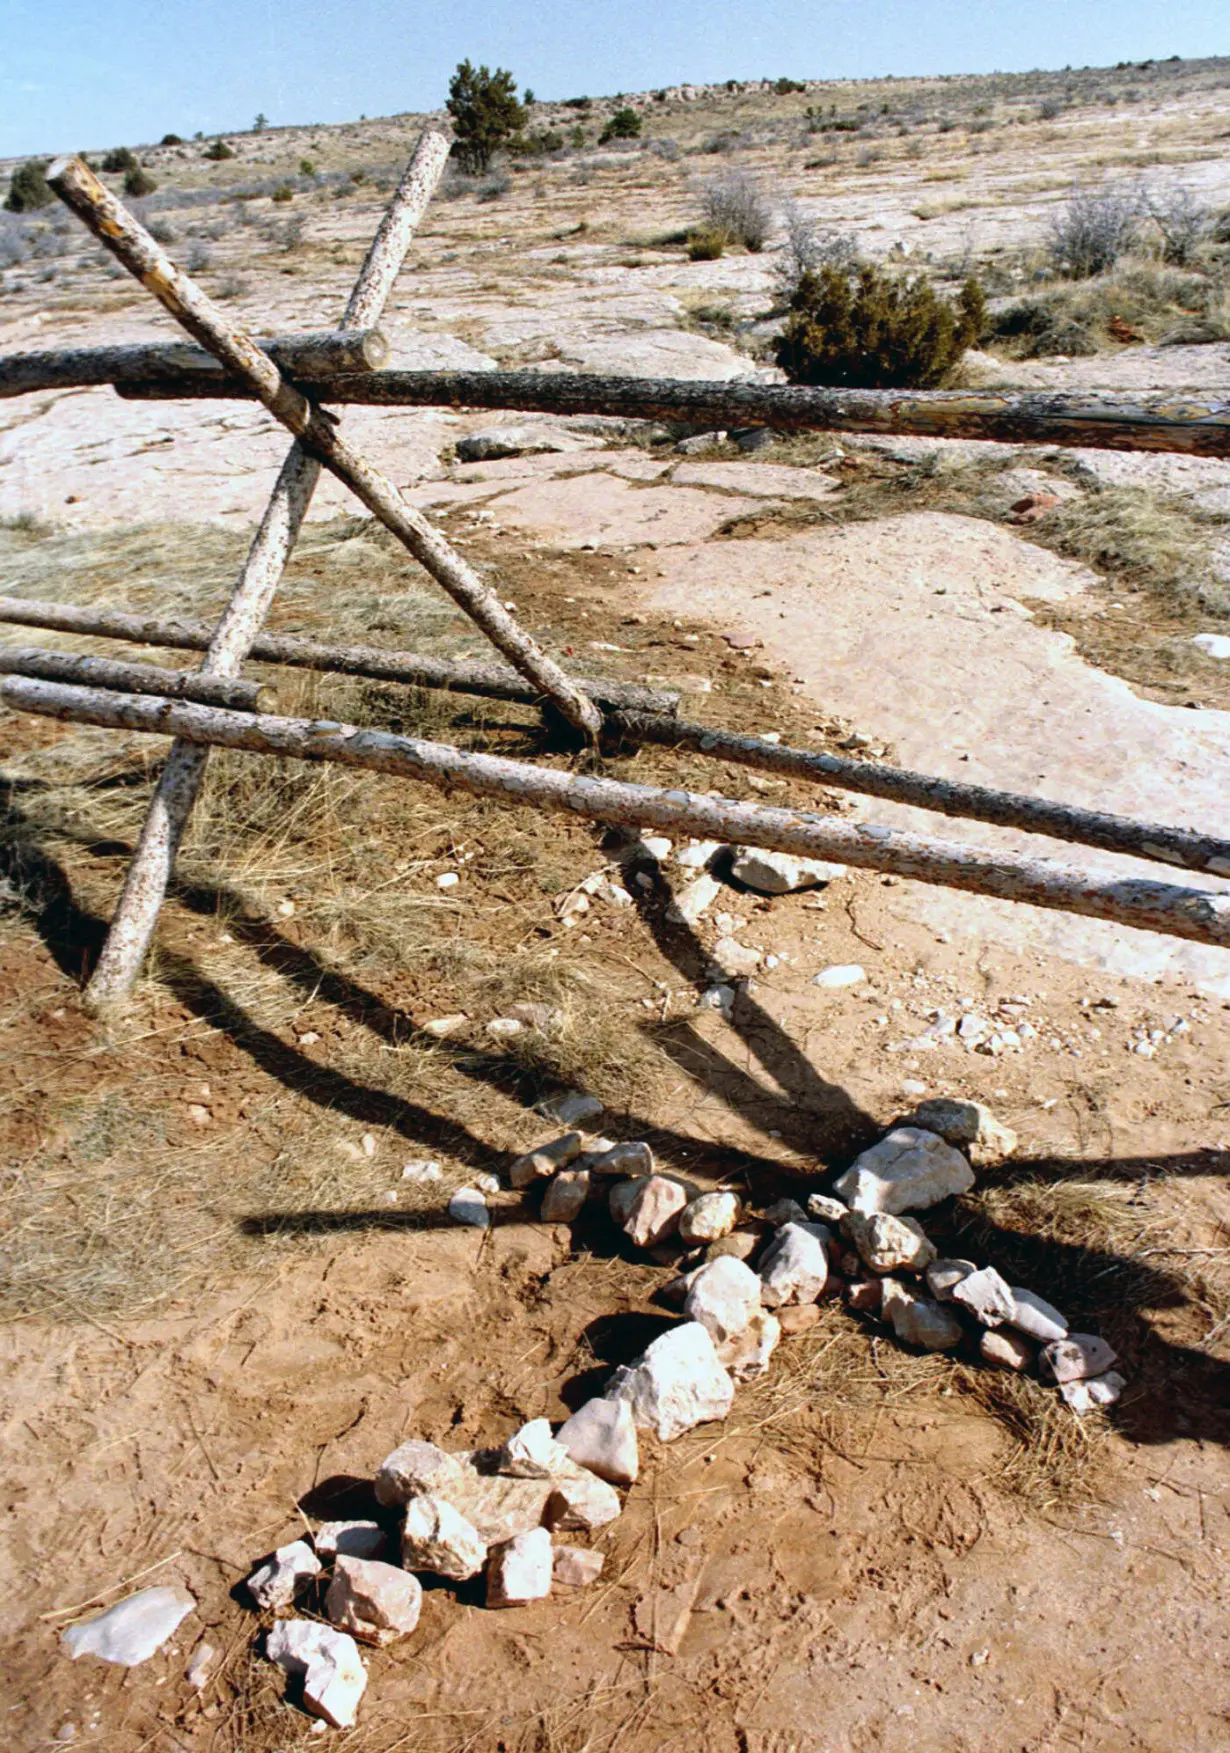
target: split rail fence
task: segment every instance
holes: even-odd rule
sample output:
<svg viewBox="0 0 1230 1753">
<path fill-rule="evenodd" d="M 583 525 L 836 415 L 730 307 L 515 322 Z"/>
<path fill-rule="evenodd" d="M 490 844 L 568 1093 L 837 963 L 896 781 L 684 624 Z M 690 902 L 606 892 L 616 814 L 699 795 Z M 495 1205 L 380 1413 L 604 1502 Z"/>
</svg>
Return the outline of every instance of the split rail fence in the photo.
<svg viewBox="0 0 1230 1753">
<path fill-rule="evenodd" d="M 293 438 L 233 594 L 217 626 L 14 597 L 0 597 L 0 622 L 204 653 L 199 669 L 173 669 L 33 647 L 0 647 L 0 699 L 13 708 L 75 722 L 173 737 L 85 1002 L 100 1014 L 125 1002 L 144 959 L 212 746 L 380 771 L 525 806 L 640 828 L 664 829 L 838 861 L 1230 948 L 1230 894 L 1159 880 L 1106 880 L 1050 859 L 996 852 L 880 826 L 576 773 L 344 724 L 271 715 L 267 691 L 239 675 L 246 658 L 539 705 L 601 751 L 638 743 L 690 750 L 742 765 L 1220 877 L 1230 877 L 1230 840 L 774 742 L 682 720 L 672 693 L 570 675 L 526 633 L 500 599 L 424 516 L 343 437 L 327 405 L 458 406 L 674 420 L 688 424 L 894 433 L 1230 456 L 1230 403 L 1215 398 L 1054 394 L 864 392 L 526 373 L 390 372 L 379 322 L 408 248 L 446 163 L 448 141 L 430 129 L 422 137 L 378 229 L 337 330 L 257 342 L 223 314 L 78 158 L 57 160 L 47 178 L 58 195 L 198 343 L 65 350 L 0 357 L 0 398 L 45 389 L 110 383 L 125 398 L 256 398 Z M 263 631 L 263 624 L 324 466 L 345 483 L 490 639 L 505 664 L 457 664 L 416 653 L 317 642 Z"/>
</svg>

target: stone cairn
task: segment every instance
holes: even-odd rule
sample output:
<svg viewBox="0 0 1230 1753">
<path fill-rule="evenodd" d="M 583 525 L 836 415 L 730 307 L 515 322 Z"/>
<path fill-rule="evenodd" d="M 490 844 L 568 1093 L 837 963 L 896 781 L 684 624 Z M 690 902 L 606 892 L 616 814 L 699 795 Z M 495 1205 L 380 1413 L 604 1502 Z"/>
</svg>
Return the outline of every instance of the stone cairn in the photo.
<svg viewBox="0 0 1230 1753">
<path fill-rule="evenodd" d="M 516 1607 L 598 1580 L 604 1555 L 582 1542 L 616 1518 L 639 1470 L 638 1431 L 649 1430 L 663 1443 L 730 1412 L 737 1386 L 765 1376 L 778 1343 L 818 1323 L 821 1297 L 843 1294 L 847 1307 L 885 1323 L 903 1345 L 949 1352 L 969 1339 L 988 1365 L 1041 1374 L 1077 1415 L 1115 1402 L 1124 1384 L 1113 1349 L 1097 1335 L 1070 1333 L 1065 1317 L 1040 1296 L 967 1259 L 942 1259 L 914 1215 L 973 1188 L 976 1168 L 1006 1160 L 1017 1138 L 977 1102 L 942 1098 L 925 1101 L 804 1206 L 787 1197 L 754 1216 L 732 1190 L 703 1191 L 683 1177 L 657 1168 L 649 1144 L 589 1137 L 574 1129 L 550 1138 L 512 1163 L 508 1181 L 548 1223 L 572 1224 L 590 1203 L 603 1207 L 631 1245 L 658 1263 L 684 1267 L 659 1294 L 683 1316 L 555 1431 L 545 1417 L 527 1423 L 496 1448 L 448 1453 L 427 1440 L 409 1440 L 386 1457 L 375 1476 L 374 1493 L 387 1518 L 323 1523 L 313 1537 L 281 1547 L 247 1579 L 254 1606 L 286 1616 L 311 1586 L 323 1589 L 323 1618 L 278 1617 L 266 1638 L 266 1654 L 297 1682 L 305 1709 L 337 1727 L 352 1724 L 368 1679 L 358 1644 L 383 1645 L 413 1633 L 421 1610 L 420 1571 L 461 1583 L 482 1576 L 487 1608 Z M 490 1218 L 482 1190 L 471 1187 L 449 1202 L 456 1221 L 484 1227 Z M 602 1111 L 594 1098 L 568 1098 L 576 1121 Z"/>
</svg>

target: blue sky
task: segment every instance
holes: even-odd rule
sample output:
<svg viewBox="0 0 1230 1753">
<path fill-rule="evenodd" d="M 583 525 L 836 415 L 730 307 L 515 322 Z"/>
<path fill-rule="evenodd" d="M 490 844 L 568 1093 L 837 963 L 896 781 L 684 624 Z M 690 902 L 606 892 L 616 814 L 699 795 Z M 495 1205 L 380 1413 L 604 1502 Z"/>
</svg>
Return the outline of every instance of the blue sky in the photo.
<svg viewBox="0 0 1230 1753">
<path fill-rule="evenodd" d="M 631 91 L 670 83 L 767 76 L 853 77 L 1097 65 L 1171 55 L 1204 56 L 1230 51 L 1230 9 L 1224 0 L 957 0 L 534 0 L 531 5 L 499 0 L 312 0 L 60 0 L 0 0 L 0 156 L 147 143 L 170 131 L 188 135 L 248 127 L 258 110 L 276 124 L 328 122 L 439 106 L 459 58 L 504 65 L 543 98 Z"/>
</svg>

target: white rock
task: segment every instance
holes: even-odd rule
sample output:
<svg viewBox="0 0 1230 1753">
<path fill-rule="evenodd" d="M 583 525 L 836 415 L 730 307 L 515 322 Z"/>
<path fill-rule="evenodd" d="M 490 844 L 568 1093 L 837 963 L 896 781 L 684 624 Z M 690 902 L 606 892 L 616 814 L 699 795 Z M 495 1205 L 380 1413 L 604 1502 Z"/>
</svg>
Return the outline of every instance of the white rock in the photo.
<svg viewBox="0 0 1230 1753">
<path fill-rule="evenodd" d="M 195 1650 L 185 1670 L 185 1680 L 197 1693 L 205 1689 L 217 1658 L 218 1652 L 208 1641 L 202 1640 Z"/>
<path fill-rule="evenodd" d="M 847 1219 L 848 1233 L 864 1263 L 875 1272 L 888 1273 L 900 1269 L 921 1274 L 936 1257 L 936 1249 L 915 1219 L 882 1212 L 865 1213 L 851 1210 Z"/>
<path fill-rule="evenodd" d="M 977 1271 L 975 1263 L 959 1259 L 937 1259 L 926 1268 L 926 1279 L 928 1288 L 935 1299 L 940 1302 L 952 1301 L 953 1288 L 964 1279 Z"/>
<path fill-rule="evenodd" d="M 1207 633 L 1194 636 L 1190 642 L 1208 656 L 1218 660 L 1230 660 L 1230 636 Z"/>
<path fill-rule="evenodd" d="M 370 1520 L 347 1520 L 322 1523 L 316 1530 L 313 1537 L 315 1552 L 320 1559 L 329 1562 L 339 1555 L 364 1559 L 377 1558 L 386 1547 L 386 1533 L 379 1524 Z"/>
<path fill-rule="evenodd" d="M 622 1229 L 629 1219 L 634 1203 L 646 1181 L 645 1176 L 630 1180 L 616 1182 L 611 1188 L 608 1200 L 608 1208 L 612 1219 L 616 1226 Z"/>
<path fill-rule="evenodd" d="M 782 1226 L 770 1243 L 760 1264 L 761 1293 L 763 1304 L 771 1309 L 790 1304 L 814 1302 L 825 1288 L 828 1276 L 827 1254 L 824 1242 L 811 1228 L 793 1222 Z"/>
<path fill-rule="evenodd" d="M 553 1582 L 573 1587 L 582 1587 L 590 1585 L 601 1575 L 605 1562 L 603 1554 L 589 1549 L 567 1545 L 556 1545 L 553 1550 L 552 1565 Z"/>
<path fill-rule="evenodd" d="M 1117 1402 L 1125 1385 L 1125 1378 L 1117 1371 L 1111 1370 L 1101 1375 L 1086 1379 L 1064 1381 L 1059 1384 L 1059 1391 L 1066 1404 L 1080 1417 L 1097 1407 L 1105 1407 Z"/>
<path fill-rule="evenodd" d="M 466 464 L 499 459 L 568 451 L 575 447 L 570 439 L 537 426 L 495 426 L 458 439 L 454 448 L 458 462 Z"/>
<path fill-rule="evenodd" d="M 73 1660 L 89 1654 L 107 1662 L 128 1667 L 139 1665 L 154 1655 L 173 1634 L 181 1622 L 197 1605 L 189 1590 L 169 1584 L 147 1588 L 115 1604 L 100 1614 L 69 1627 L 61 1634 L 61 1643 Z"/>
<path fill-rule="evenodd" d="M 637 1247 L 646 1249 L 653 1248 L 676 1232 L 680 1215 L 688 1203 L 686 1191 L 680 1183 L 660 1175 L 653 1175 L 639 1182 L 623 1229 Z"/>
<path fill-rule="evenodd" d="M 553 1554 L 551 1536 L 546 1528 L 538 1528 L 522 1534 L 492 1549 L 488 1557 L 486 1604 L 489 1608 L 514 1607 L 547 1597 L 551 1591 L 553 1575 Z"/>
<path fill-rule="evenodd" d="M 741 883 L 762 894 L 779 895 L 828 883 L 846 875 L 846 866 L 759 848 L 740 847 L 736 848 L 731 874 Z"/>
<path fill-rule="evenodd" d="M 1018 1147 L 1017 1135 L 1009 1128 L 1001 1124 L 982 1103 L 950 1098 L 933 1098 L 918 1105 L 902 1123 L 923 1128 L 938 1135 L 950 1144 L 964 1146 L 973 1164 L 979 1167 L 996 1164 L 1012 1156 Z"/>
<path fill-rule="evenodd" d="M 616 1371 L 608 1388 L 607 1396 L 628 1402 L 636 1425 L 654 1429 L 661 1441 L 669 1441 L 700 1423 L 726 1417 L 734 1398 L 734 1383 L 719 1361 L 710 1334 L 697 1322 L 688 1322 L 659 1336 L 632 1366 Z"/>
<path fill-rule="evenodd" d="M 500 1450 L 459 1453 L 460 1478 L 444 1486 L 435 1495 L 445 1501 L 469 1523 L 485 1547 L 499 1544 L 542 1524 L 546 1504 L 555 1482 L 554 1478 L 528 1478 L 511 1477 L 499 1471 Z M 575 1472 L 574 1464 L 567 1462 L 568 1472 Z"/>
<path fill-rule="evenodd" d="M 596 1398 L 586 1403 L 561 1426 L 556 1436 L 557 1443 L 564 1448 L 574 1462 L 612 1484 L 627 1486 L 635 1482 L 639 1471 L 638 1439 L 631 1409 L 624 1400 Z"/>
<path fill-rule="evenodd" d="M 1117 1355 L 1109 1343 L 1097 1335 L 1071 1333 L 1064 1339 L 1055 1341 L 1045 1346 L 1041 1354 L 1043 1375 L 1060 1384 L 1078 1380 L 1084 1380 L 1105 1374 L 1117 1362 Z"/>
<path fill-rule="evenodd" d="M 986 1328 L 996 1328 L 1006 1321 L 1012 1322 L 1015 1312 L 1015 1302 L 1011 1288 L 994 1268 L 987 1267 L 964 1276 L 952 1286 L 951 1297 L 953 1301 L 966 1309 Z"/>
<path fill-rule="evenodd" d="M 761 1307 L 761 1279 L 743 1261 L 727 1256 L 702 1265 L 692 1278 L 683 1309 L 685 1317 L 704 1326 L 716 1344 L 727 1340 L 744 1331 Z"/>
<path fill-rule="evenodd" d="M 817 1193 L 809 1196 L 807 1203 L 807 1214 L 810 1218 L 838 1227 L 848 1215 L 848 1207 L 838 1199 L 822 1194 Z"/>
<path fill-rule="evenodd" d="M 1014 1312 L 1010 1319 L 1012 1325 L 1020 1331 L 1046 1344 L 1066 1338 L 1069 1330 L 1067 1320 L 1057 1309 L 1035 1293 L 1022 1287 L 1012 1287 Z"/>
<path fill-rule="evenodd" d="M 865 968 L 857 964 L 834 964 L 823 969 L 812 978 L 811 984 L 822 989 L 841 989 L 860 984 L 866 980 Z"/>
<path fill-rule="evenodd" d="M 580 1155 L 584 1147 L 583 1135 L 573 1130 L 526 1153 L 514 1161 L 509 1172 L 510 1186 L 515 1189 L 522 1189 L 532 1184 L 535 1180 L 552 1176 L 561 1168 L 570 1164 Z"/>
<path fill-rule="evenodd" d="M 247 1589 L 258 1607 L 265 1610 L 274 1610 L 286 1607 L 321 1573 L 322 1567 L 310 1545 L 305 1540 L 298 1540 L 279 1548 L 266 1563 L 258 1567 L 247 1579 Z"/>
<path fill-rule="evenodd" d="M 500 1471 L 512 1477 L 527 1478 L 548 1478 L 569 1466 L 569 1453 L 552 1435 L 549 1421 L 545 1418 L 538 1418 L 525 1424 L 505 1443 L 500 1453 Z"/>
<path fill-rule="evenodd" d="M 767 1372 L 771 1358 L 782 1336 L 782 1326 L 777 1316 L 762 1308 L 757 1308 L 747 1325 L 742 1331 L 716 1343 L 715 1348 L 720 1361 L 737 1383 L 743 1384 L 757 1379 Z"/>
<path fill-rule="evenodd" d="M 674 844 L 669 838 L 662 836 L 644 836 L 629 849 L 629 857 L 648 856 L 658 862 L 663 862 L 670 857 Z"/>
<path fill-rule="evenodd" d="M 603 1102 L 595 1096 L 579 1091 L 569 1091 L 542 1104 L 542 1111 L 557 1122 L 567 1127 L 573 1127 L 583 1122 L 601 1116 L 605 1110 Z"/>
<path fill-rule="evenodd" d="M 440 1017 L 430 1019 L 423 1024 L 423 1031 L 436 1038 L 446 1039 L 463 1031 L 470 1021 L 467 1013 L 451 1013 Z"/>
<path fill-rule="evenodd" d="M 487 1022 L 485 1032 L 494 1040 L 512 1040 L 526 1032 L 527 1024 L 519 1018 L 509 1017 L 497 1017 Z"/>
<path fill-rule="evenodd" d="M 667 919 L 673 924 L 696 925 L 721 893 L 721 883 L 706 870 L 680 889 L 667 910 Z"/>
<path fill-rule="evenodd" d="M 375 1477 L 374 1490 L 377 1502 L 386 1507 L 397 1507 L 418 1496 L 436 1493 L 462 1478 L 463 1468 L 457 1457 L 426 1441 L 410 1440 L 391 1452 L 384 1460 Z"/>
<path fill-rule="evenodd" d="M 581 1468 L 574 1477 L 556 1477 L 546 1506 L 545 1517 L 548 1526 L 554 1529 L 573 1530 L 596 1530 L 617 1518 L 622 1511 L 622 1504 L 617 1491 L 612 1484 Z"/>
<path fill-rule="evenodd" d="M 442 1166 L 440 1162 L 432 1160 L 417 1160 L 404 1164 L 402 1171 L 402 1179 L 416 1185 L 424 1185 L 438 1183 L 442 1176 Z"/>
<path fill-rule="evenodd" d="M 877 1144 L 861 1154 L 850 1169 L 837 1179 L 834 1190 L 853 1210 L 864 1212 L 882 1211 L 897 1215 L 907 1211 L 928 1209 L 949 1196 L 964 1193 L 974 1185 L 974 1175 L 964 1156 L 935 1134 L 916 1127 L 904 1126 L 892 1130 Z"/>
<path fill-rule="evenodd" d="M 356 1644 L 349 1634 L 312 1621 L 293 1619 L 277 1621 L 266 1639 L 266 1655 L 289 1675 L 302 1680 L 304 1709 L 337 1728 L 352 1727 L 368 1678 Z"/>
<path fill-rule="evenodd" d="M 411 1633 L 416 1628 L 421 1612 L 422 1588 L 417 1577 L 406 1570 L 390 1564 L 339 1554 L 325 1600 L 325 1611 L 328 1618 L 343 1630 L 369 1642 L 385 1645 Z"/>
<path fill-rule="evenodd" d="M 601 1150 L 587 1151 L 578 1161 L 578 1166 L 583 1166 L 594 1176 L 600 1178 L 625 1177 L 634 1180 L 645 1178 L 654 1172 L 654 1160 L 650 1145 L 640 1141 L 628 1141 L 612 1144 Z"/>
<path fill-rule="evenodd" d="M 472 1523 L 444 1499 L 432 1496 L 417 1496 L 407 1506 L 402 1542 L 402 1557 L 405 1568 L 426 1570 L 457 1580 L 464 1580 L 478 1573 L 485 1561 L 487 1548 Z"/>
<path fill-rule="evenodd" d="M 721 1191 L 703 1194 L 689 1203 L 680 1216 L 678 1231 L 681 1240 L 689 1246 L 718 1240 L 732 1231 L 739 1219 L 741 1206 L 738 1196 L 730 1192 Z"/>
<path fill-rule="evenodd" d="M 759 970 L 762 959 L 762 951 L 742 944 L 732 936 L 722 936 L 715 942 L 710 969 L 720 975 L 737 978 L 748 978 Z"/>
<path fill-rule="evenodd" d="M 716 855 L 724 849 L 720 841 L 694 839 L 689 841 L 675 854 L 675 861 L 681 868 L 691 870 L 706 870 Z"/>
<path fill-rule="evenodd" d="M 1020 1372 L 1027 1372 L 1033 1367 L 1036 1357 L 1035 1348 L 1026 1337 L 1009 1329 L 1001 1328 L 995 1330 L 984 1330 L 979 1341 L 980 1355 L 984 1361 L 995 1366 L 1007 1368 Z"/>
<path fill-rule="evenodd" d="M 584 1206 L 589 1194 L 591 1183 L 590 1171 L 583 1169 L 563 1169 L 547 1185 L 540 1210 L 542 1222 L 571 1224 L 576 1220 Z"/>
<path fill-rule="evenodd" d="M 490 1224 L 490 1213 L 483 1193 L 475 1187 L 464 1187 L 457 1190 L 451 1197 L 448 1204 L 448 1215 L 458 1224 L 479 1229 L 487 1229 Z"/>
<path fill-rule="evenodd" d="M 891 1278 L 882 1280 L 881 1309 L 882 1317 L 891 1324 L 899 1340 L 927 1350 L 949 1350 L 960 1342 L 963 1332 L 960 1323 L 950 1311 Z"/>
<path fill-rule="evenodd" d="M 703 991 L 698 1001 L 699 1008 L 715 1010 L 727 1020 L 732 1016 L 736 995 L 735 988 L 725 983 L 719 983 L 710 986 Z"/>
</svg>

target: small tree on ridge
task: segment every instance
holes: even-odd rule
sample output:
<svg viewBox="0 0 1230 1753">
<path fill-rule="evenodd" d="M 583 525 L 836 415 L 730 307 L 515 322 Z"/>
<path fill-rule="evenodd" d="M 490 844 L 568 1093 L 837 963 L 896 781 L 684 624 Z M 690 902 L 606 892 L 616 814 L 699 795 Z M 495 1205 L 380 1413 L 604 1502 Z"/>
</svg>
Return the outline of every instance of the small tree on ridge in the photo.
<svg viewBox="0 0 1230 1753">
<path fill-rule="evenodd" d="M 467 172 L 477 174 L 486 171 L 496 150 L 526 123 L 526 110 L 516 97 L 516 83 L 511 73 L 498 67 L 493 74 L 484 64 L 476 69 L 467 58 L 458 67 L 450 82 L 447 108 L 453 119 L 456 138 L 453 150 Z"/>
</svg>

